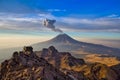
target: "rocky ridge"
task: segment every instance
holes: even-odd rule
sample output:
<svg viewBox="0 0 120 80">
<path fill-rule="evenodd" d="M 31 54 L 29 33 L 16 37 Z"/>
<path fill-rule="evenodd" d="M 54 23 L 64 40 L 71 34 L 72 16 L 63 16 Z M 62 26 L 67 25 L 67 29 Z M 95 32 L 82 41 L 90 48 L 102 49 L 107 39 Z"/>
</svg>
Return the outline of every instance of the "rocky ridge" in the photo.
<svg viewBox="0 0 120 80">
<path fill-rule="evenodd" d="M 72 56 L 69 52 L 59 52 L 54 48 L 56 47 L 51 46 L 47 49 L 48 48 L 44 48 L 42 51 L 38 52 L 35 52 L 40 56 L 38 57 L 43 57 L 45 59 L 51 64 L 56 67 L 60 70 L 68 75 L 73 75 L 71 76 L 75 78 L 75 80 L 119 80 L 120 75 L 116 74 L 120 71 L 118 69 L 116 70 L 117 69 L 114 70 L 106 65 L 105 64 L 97 63 L 93 63 L 89 64 L 87 63 L 82 59 L 76 58 Z M 120 67 L 119 65 L 118 67 Z"/>
<path fill-rule="evenodd" d="M 43 48 L 43 50 L 41 51 L 36 51 L 34 52 L 32 47 L 28 46 L 23 48 L 23 51 L 18 52 L 14 52 L 12 56 L 13 57 L 1 63 L 0 70 L 0 80 L 119 80 L 120 78 L 120 69 L 119 71 L 120 65 L 116 65 L 111 67 L 108 67 L 107 65 L 99 63 L 94 63 L 90 64 L 86 63 L 83 59 L 76 58 L 72 56 L 69 52 L 60 52 L 53 46 L 48 47 L 50 48 Z"/>
<path fill-rule="evenodd" d="M 14 52 L 12 58 L 1 63 L 0 74 L 0 80 L 73 80 L 67 75 L 66 75 L 62 72 L 56 68 L 54 67 L 50 64 L 43 58 L 38 57 L 34 52 L 33 53 L 32 47 L 24 47 L 23 51 L 19 52 Z"/>
</svg>

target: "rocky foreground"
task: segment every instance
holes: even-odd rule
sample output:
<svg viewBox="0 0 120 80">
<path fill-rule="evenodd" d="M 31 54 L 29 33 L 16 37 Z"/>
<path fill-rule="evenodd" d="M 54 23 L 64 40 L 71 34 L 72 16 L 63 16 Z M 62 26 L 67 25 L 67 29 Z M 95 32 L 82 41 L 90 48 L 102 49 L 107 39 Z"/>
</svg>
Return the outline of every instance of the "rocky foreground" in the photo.
<svg viewBox="0 0 120 80">
<path fill-rule="evenodd" d="M 120 64 L 112 66 L 113 67 L 108 67 L 107 65 L 99 63 L 94 63 L 90 64 L 86 63 L 83 59 L 79 59 L 72 56 L 70 53 L 66 52 L 59 52 L 52 46 L 51 45 L 48 49 L 46 48 L 45 48 L 41 51 L 37 51 L 33 52 L 33 48 L 29 46 L 28 47 L 24 47 L 23 51 L 18 52 L 14 52 L 11 58 L 1 63 L 0 70 L 0 80 L 119 80 L 120 78 Z"/>
</svg>

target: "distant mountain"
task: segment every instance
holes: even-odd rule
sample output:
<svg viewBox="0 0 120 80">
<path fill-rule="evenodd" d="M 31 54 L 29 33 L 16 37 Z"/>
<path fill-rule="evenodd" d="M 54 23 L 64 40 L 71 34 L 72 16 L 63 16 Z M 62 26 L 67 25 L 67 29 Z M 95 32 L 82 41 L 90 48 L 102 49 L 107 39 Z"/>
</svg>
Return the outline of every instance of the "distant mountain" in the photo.
<svg viewBox="0 0 120 80">
<path fill-rule="evenodd" d="M 61 34 L 52 39 L 44 42 L 37 43 L 32 45 L 34 48 L 38 50 L 38 49 L 42 49 L 44 47 L 48 47 L 52 45 L 56 47 L 59 51 L 65 51 L 74 50 L 78 47 L 79 49 L 78 45 L 79 47 L 80 42 L 76 40 L 75 40 L 66 34 Z M 81 41 L 81 43 L 82 43 L 82 42 Z M 41 45 L 41 46 L 40 47 L 40 45 Z"/>
<path fill-rule="evenodd" d="M 107 46 L 99 45 L 99 43 L 97 44 L 88 43 L 84 42 L 78 41 L 69 36 L 70 35 L 65 34 L 61 34 L 59 35 L 54 38 L 44 42 L 40 42 L 35 44 L 30 45 L 33 46 L 33 47 L 35 51 L 39 51 L 43 49 L 44 48 L 46 48 L 52 45 L 56 47 L 56 50 L 57 48 L 59 52 L 60 51 L 69 52 L 78 50 L 84 52 L 82 53 L 86 52 L 88 53 L 103 54 L 108 54 L 114 56 L 120 57 L 120 49 L 108 47 Z M 4 49 L 0 50 L 0 60 L 1 60 L 0 62 L 6 59 L 11 57 L 12 53 L 15 51 L 19 51 L 23 48 L 21 47 L 14 47 L 16 48 L 12 48 Z"/>
<path fill-rule="evenodd" d="M 78 41 L 72 38 L 66 34 L 61 34 L 52 39 L 47 41 L 38 43 L 31 45 L 36 50 L 40 50 L 44 47 L 48 47 L 52 45 L 56 47 L 59 51 L 70 51 L 68 52 L 73 51 L 78 50 L 78 49 L 82 51 L 91 53 L 102 54 L 107 54 L 120 57 L 120 49 L 109 47 L 97 44 L 95 44 L 83 42 Z"/>
</svg>

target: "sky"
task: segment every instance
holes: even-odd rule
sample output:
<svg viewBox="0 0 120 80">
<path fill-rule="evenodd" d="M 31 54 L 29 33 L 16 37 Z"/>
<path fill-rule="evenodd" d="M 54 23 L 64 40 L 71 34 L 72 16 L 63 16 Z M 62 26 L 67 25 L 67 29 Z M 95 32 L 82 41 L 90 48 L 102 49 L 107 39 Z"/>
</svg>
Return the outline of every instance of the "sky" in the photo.
<svg viewBox="0 0 120 80">
<path fill-rule="evenodd" d="M 76 39 L 81 41 L 94 43 L 101 44 L 114 47 L 120 48 L 120 0 L 59 0 L 61 1 L 55 0 L 0 0 L 0 44 L 0 49 L 4 48 L 20 46 L 28 45 L 33 43 L 45 41 L 50 39 L 54 37 L 59 34 L 61 34 L 59 32 L 55 32 L 50 29 L 45 27 L 43 24 L 43 20 L 46 18 L 51 19 L 55 19 L 56 21 L 55 26 L 60 29 L 65 33 L 71 36 Z"/>
</svg>

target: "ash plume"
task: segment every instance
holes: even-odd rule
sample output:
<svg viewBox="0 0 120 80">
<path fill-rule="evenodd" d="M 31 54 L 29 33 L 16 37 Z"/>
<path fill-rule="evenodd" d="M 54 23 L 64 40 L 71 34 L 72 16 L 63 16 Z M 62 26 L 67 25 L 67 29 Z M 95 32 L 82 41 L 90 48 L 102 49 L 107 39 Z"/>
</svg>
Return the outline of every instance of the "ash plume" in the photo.
<svg viewBox="0 0 120 80">
<path fill-rule="evenodd" d="M 60 29 L 55 27 L 54 22 L 55 24 L 56 20 L 45 19 L 44 22 L 44 26 L 51 29 L 53 31 L 62 33 L 64 32 Z"/>
</svg>

